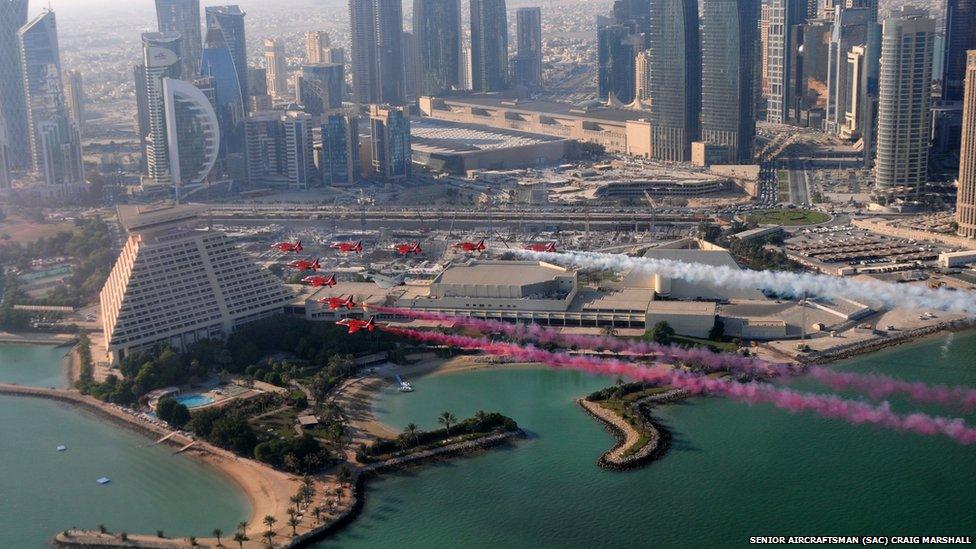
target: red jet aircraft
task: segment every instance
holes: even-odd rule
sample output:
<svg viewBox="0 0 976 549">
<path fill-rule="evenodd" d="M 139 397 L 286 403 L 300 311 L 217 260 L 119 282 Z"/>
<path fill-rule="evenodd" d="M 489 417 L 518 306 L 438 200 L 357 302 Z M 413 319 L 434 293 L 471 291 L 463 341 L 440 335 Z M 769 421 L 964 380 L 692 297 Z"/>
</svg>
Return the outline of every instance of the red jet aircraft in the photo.
<svg viewBox="0 0 976 549">
<path fill-rule="evenodd" d="M 412 245 L 410 244 L 399 244 L 395 246 L 395 252 L 400 255 L 419 254 L 423 252 L 420 246 L 420 241 Z"/>
<path fill-rule="evenodd" d="M 355 302 L 352 295 L 345 299 L 344 300 L 341 295 L 338 297 L 323 298 L 318 300 L 319 303 L 327 305 L 330 310 L 336 310 L 344 307 L 348 310 L 355 308 L 357 304 Z"/>
<path fill-rule="evenodd" d="M 337 250 L 341 253 L 359 253 L 363 251 L 361 240 L 355 243 L 349 242 L 334 243 L 330 247 Z"/>
<path fill-rule="evenodd" d="M 553 241 L 547 244 L 535 243 L 537 244 L 530 244 L 524 248 L 529 251 L 540 252 L 545 252 L 556 253 L 556 242 Z"/>
<path fill-rule="evenodd" d="M 348 334 L 354 334 L 362 330 L 366 330 L 370 332 L 374 331 L 376 327 L 373 316 L 367 321 L 349 318 L 344 318 L 336 323 L 337 325 L 347 327 L 348 329 Z"/>
<path fill-rule="evenodd" d="M 320 275 L 314 275 L 302 278 L 301 283 L 309 285 L 313 287 L 324 287 L 322 286 L 334 287 L 337 283 L 335 274 L 334 273 L 327 277 Z"/>
<path fill-rule="evenodd" d="M 289 268 L 290 267 L 294 268 L 300 271 L 317 271 L 320 267 L 318 257 L 313 261 L 309 261 L 305 259 L 301 260 L 297 260 L 289 264 Z"/>
<path fill-rule="evenodd" d="M 486 250 L 485 241 L 483 238 L 479 242 L 475 243 L 464 241 L 459 242 L 453 245 L 452 248 L 460 250 L 464 252 L 481 252 Z"/>
<path fill-rule="evenodd" d="M 300 239 L 298 242 L 293 244 L 289 242 L 278 242 L 271 245 L 272 249 L 276 249 L 282 252 L 290 252 L 301 253 L 304 249 Z"/>
</svg>

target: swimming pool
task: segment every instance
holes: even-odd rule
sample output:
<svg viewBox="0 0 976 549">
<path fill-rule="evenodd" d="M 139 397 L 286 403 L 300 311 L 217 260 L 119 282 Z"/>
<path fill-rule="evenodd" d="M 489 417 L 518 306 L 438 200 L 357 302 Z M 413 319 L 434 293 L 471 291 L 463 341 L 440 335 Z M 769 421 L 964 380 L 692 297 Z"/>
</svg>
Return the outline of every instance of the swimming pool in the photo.
<svg viewBox="0 0 976 549">
<path fill-rule="evenodd" d="M 200 394 L 194 394 L 185 394 L 175 397 L 175 400 L 179 403 L 184 405 L 190 409 L 196 408 L 208 405 L 214 402 L 213 398 Z"/>
</svg>

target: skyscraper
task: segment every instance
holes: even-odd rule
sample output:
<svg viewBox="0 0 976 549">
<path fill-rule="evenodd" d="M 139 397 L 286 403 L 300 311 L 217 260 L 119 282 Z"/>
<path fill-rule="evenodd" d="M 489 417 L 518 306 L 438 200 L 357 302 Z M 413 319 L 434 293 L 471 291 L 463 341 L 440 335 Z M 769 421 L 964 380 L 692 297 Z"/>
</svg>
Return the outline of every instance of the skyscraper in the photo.
<svg viewBox="0 0 976 549">
<path fill-rule="evenodd" d="M 86 98 L 84 87 L 82 74 L 77 70 L 65 70 L 63 76 L 63 83 L 68 111 L 72 120 L 76 125 L 80 134 L 84 136 L 85 124 L 85 108 Z"/>
<path fill-rule="evenodd" d="M 218 118 L 210 101 L 199 88 L 188 82 L 164 77 L 162 81 L 164 98 L 166 127 L 170 165 L 169 172 L 178 197 L 182 187 L 200 184 L 211 174 L 219 155 L 220 145 L 220 132 Z"/>
<path fill-rule="evenodd" d="M 601 99 L 609 99 L 611 95 L 617 100 L 625 104 L 629 104 L 633 101 L 636 91 L 635 77 L 636 73 L 635 63 L 636 55 L 642 43 L 642 38 L 632 32 L 628 26 L 621 24 L 603 26 L 598 29 L 598 92 Z"/>
<path fill-rule="evenodd" d="M 342 107 L 343 94 L 345 77 L 343 65 L 335 64 L 320 63 L 318 64 L 306 64 L 302 66 L 297 82 L 296 98 L 307 113 L 314 115 L 322 115 Z"/>
<path fill-rule="evenodd" d="M 12 185 L 12 177 L 8 167 L 9 163 L 8 157 L 9 155 L 9 140 L 5 121 L 0 115 L 0 191 L 10 189 Z"/>
<path fill-rule="evenodd" d="M 246 113 L 243 90 L 231 51 L 224 40 L 224 34 L 218 28 L 209 28 L 202 59 L 201 72 L 203 76 L 213 77 L 216 99 L 216 112 L 220 123 L 221 141 L 221 155 L 225 160 L 228 155 L 241 154 L 244 150 L 244 120 Z"/>
<path fill-rule="evenodd" d="M 183 40 L 181 46 L 182 56 L 181 54 L 182 73 L 185 77 L 190 78 L 198 74 L 202 52 L 201 20 L 199 0 L 155 0 L 158 28 L 158 32 L 168 32 L 179 33 Z"/>
<path fill-rule="evenodd" d="M 867 44 L 870 35 L 878 24 L 872 17 L 871 11 L 865 7 L 834 10 L 831 38 L 828 56 L 827 81 L 827 101 L 825 130 L 839 135 L 845 126 L 846 118 L 845 113 L 852 100 L 851 95 L 853 87 L 848 68 L 847 59 L 852 47 Z"/>
<path fill-rule="evenodd" d="M 539 87 L 542 82 L 542 24 L 541 9 L 536 7 L 517 8 L 516 15 L 516 24 L 517 48 L 512 68 L 512 78 L 513 84 L 525 86 L 532 89 Z"/>
<path fill-rule="evenodd" d="M 288 77 L 283 41 L 275 38 L 267 38 L 263 40 L 264 48 L 264 54 L 266 66 L 267 89 L 269 94 L 276 99 L 282 99 L 288 97 L 288 87 L 287 83 Z"/>
<path fill-rule="evenodd" d="M 788 122 L 793 93 L 790 84 L 790 78 L 794 71 L 791 65 L 794 57 L 791 46 L 794 41 L 793 34 L 795 26 L 805 22 L 807 13 L 807 4 L 805 0 L 771 0 L 770 9 L 769 30 L 767 48 L 767 64 L 769 86 L 767 114 L 767 121 L 782 124 Z"/>
<path fill-rule="evenodd" d="M 944 58 L 943 99 L 953 101 L 961 101 L 963 97 L 964 80 L 967 69 L 967 51 L 976 49 L 976 0 L 947 0 L 946 9 L 946 32 Z"/>
<path fill-rule="evenodd" d="M 964 81 L 964 94 L 962 136 L 960 159 L 959 184 L 957 199 L 957 211 L 958 235 L 976 239 L 976 48 L 967 52 L 967 60 Z"/>
<path fill-rule="evenodd" d="M 324 31 L 309 31 L 305 33 L 306 61 L 311 64 L 331 62 L 326 59 L 325 53 L 331 44 L 330 38 L 328 33 Z"/>
<path fill-rule="evenodd" d="M 141 63 L 133 67 L 133 77 L 134 81 L 137 111 L 137 128 L 139 133 L 141 154 L 140 165 L 140 173 L 144 176 L 148 176 L 148 138 L 150 130 L 149 111 L 148 100 L 146 68 L 145 63 Z"/>
<path fill-rule="evenodd" d="M 477 92 L 488 92 L 504 90 L 508 87 L 508 30 L 505 0 L 470 0 L 471 16 L 472 72 L 473 78 L 472 89 Z"/>
<path fill-rule="evenodd" d="M 402 180 L 408 178 L 412 175 L 412 159 L 410 125 L 409 114 L 404 108 L 385 105 L 372 105 L 370 109 L 370 130 L 373 171 L 379 179 L 389 182 Z"/>
<path fill-rule="evenodd" d="M 148 133 L 146 137 L 146 153 L 147 175 L 155 184 L 168 185 L 173 183 L 166 131 L 165 111 L 163 85 L 163 78 L 180 79 L 182 70 L 181 57 L 181 37 L 178 33 L 169 32 L 165 33 L 146 33 L 142 35 L 145 84 L 145 104 L 148 123 Z"/>
<path fill-rule="evenodd" d="M 402 13 L 401 0 L 349 0 L 351 29 L 351 57 L 353 81 L 353 96 L 356 101 L 362 103 L 381 103 L 402 104 L 404 100 L 403 61 L 402 52 Z"/>
<path fill-rule="evenodd" d="M 459 88 L 461 83 L 461 61 L 459 57 L 461 52 L 461 17 L 459 0 L 414 0 L 413 9 L 413 31 L 416 37 L 420 61 L 419 72 L 419 95 L 439 95 L 453 88 Z"/>
<path fill-rule="evenodd" d="M 288 111 L 282 115 L 282 120 L 288 187 L 293 190 L 306 190 L 314 186 L 316 180 L 315 176 L 312 128 L 312 117 L 307 113 L 296 111 Z"/>
<path fill-rule="evenodd" d="M 881 57 L 876 170 L 876 184 L 880 190 L 900 190 L 899 194 L 916 194 L 926 182 L 929 142 L 932 69 L 935 28 L 935 20 L 923 15 L 905 15 L 886 19 L 883 26 Z"/>
<path fill-rule="evenodd" d="M 359 135 L 358 130 L 358 118 L 348 116 L 342 113 L 333 113 L 325 118 L 321 127 L 322 144 L 317 163 L 324 185 L 349 185 L 357 182 L 360 178 Z"/>
<path fill-rule="evenodd" d="M 403 69 L 404 91 L 406 100 L 414 102 L 418 96 L 420 75 L 420 59 L 419 48 L 414 34 L 410 32 L 403 32 L 401 39 L 401 52 L 403 61 Z"/>
<path fill-rule="evenodd" d="M 839 8 L 843 9 L 848 8 L 867 8 L 871 13 L 871 18 L 876 22 L 878 15 L 878 0 L 823 0 L 815 17 L 829 19 L 833 20 Z"/>
<path fill-rule="evenodd" d="M 67 185 L 84 183 L 80 134 L 68 115 L 61 79 L 61 66 L 55 12 L 46 10 L 18 31 L 25 99 L 28 107 L 27 118 L 33 170 L 42 176 L 47 185 Z"/>
<path fill-rule="evenodd" d="M 245 13 L 236 5 L 228 6 L 212 6 L 206 8 L 206 26 L 208 30 L 208 41 L 213 41 L 209 36 L 209 30 L 218 30 L 222 36 L 225 46 L 229 52 L 237 75 L 237 81 L 242 93 L 242 98 L 249 96 L 247 85 L 247 60 L 244 19 Z"/>
<path fill-rule="evenodd" d="M 638 52 L 635 58 L 635 78 L 636 84 L 635 97 L 638 102 L 646 102 L 650 100 L 651 80 L 651 68 L 650 64 L 652 53 L 649 49 L 644 51 Z"/>
<path fill-rule="evenodd" d="M 761 5 L 760 16 L 760 27 L 759 25 L 760 39 L 761 57 L 760 61 L 761 65 L 761 94 L 764 99 L 768 97 L 770 91 L 768 70 L 769 36 L 769 31 L 771 16 L 771 5 L 763 1 Z"/>
<path fill-rule="evenodd" d="M 8 143 L 8 153 L 7 160 L 9 168 L 26 168 L 30 162 L 30 148 L 28 134 L 27 109 L 24 94 L 24 86 L 20 56 L 20 48 L 17 33 L 18 29 L 27 22 L 28 0 L 0 0 L 0 118 L 4 119 L 7 127 Z"/>
<path fill-rule="evenodd" d="M 697 2 L 693 0 L 658 0 L 651 3 L 649 46 L 651 52 L 651 102 L 650 117 L 652 136 L 652 157 L 663 160 L 682 161 L 690 160 L 691 142 L 699 139 L 700 128 L 699 117 L 701 110 L 701 60 Z"/>
<path fill-rule="evenodd" d="M 755 130 L 756 49 L 758 45 L 759 0 L 704 0 L 701 44 L 702 52 L 702 117 L 701 140 L 725 148 L 730 163 L 747 163 L 752 161 Z"/>
</svg>

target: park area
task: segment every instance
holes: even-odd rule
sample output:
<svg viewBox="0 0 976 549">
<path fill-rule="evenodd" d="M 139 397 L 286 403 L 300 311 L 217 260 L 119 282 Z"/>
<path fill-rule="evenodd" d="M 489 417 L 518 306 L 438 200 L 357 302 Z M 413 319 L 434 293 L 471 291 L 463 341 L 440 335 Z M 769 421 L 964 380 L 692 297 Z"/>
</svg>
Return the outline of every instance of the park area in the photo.
<svg viewBox="0 0 976 549">
<path fill-rule="evenodd" d="M 771 209 L 752 213 L 748 219 L 749 222 L 761 225 L 802 226 L 823 223 L 829 220 L 830 216 L 824 213 L 812 210 L 796 209 Z"/>
</svg>

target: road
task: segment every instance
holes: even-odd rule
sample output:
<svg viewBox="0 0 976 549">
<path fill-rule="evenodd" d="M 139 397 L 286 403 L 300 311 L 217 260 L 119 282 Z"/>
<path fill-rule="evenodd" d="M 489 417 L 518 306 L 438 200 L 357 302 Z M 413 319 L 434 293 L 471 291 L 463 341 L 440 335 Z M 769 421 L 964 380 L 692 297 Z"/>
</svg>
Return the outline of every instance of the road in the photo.
<svg viewBox="0 0 976 549">
<path fill-rule="evenodd" d="M 810 206 L 810 198 L 807 171 L 804 160 L 790 159 L 788 164 L 789 172 L 790 202 L 798 206 Z"/>
</svg>

